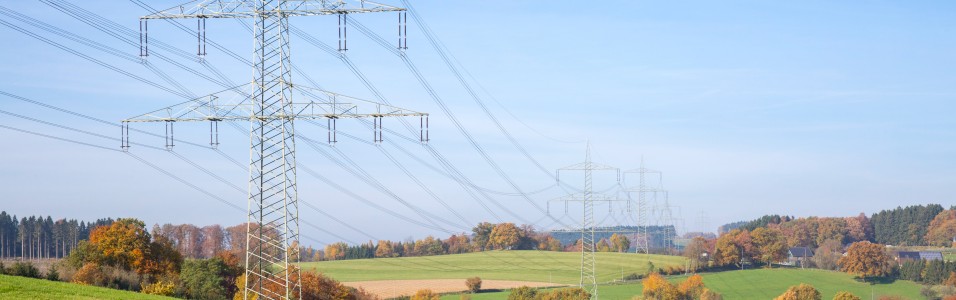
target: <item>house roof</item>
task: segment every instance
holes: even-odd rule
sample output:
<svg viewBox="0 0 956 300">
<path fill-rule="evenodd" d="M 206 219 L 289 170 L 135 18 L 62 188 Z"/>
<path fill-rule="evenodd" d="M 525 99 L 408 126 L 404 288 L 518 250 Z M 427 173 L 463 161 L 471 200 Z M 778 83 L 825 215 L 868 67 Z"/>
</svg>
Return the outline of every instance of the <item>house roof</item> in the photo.
<svg viewBox="0 0 956 300">
<path fill-rule="evenodd" d="M 941 252 L 933 251 L 902 251 L 897 254 L 900 259 L 912 259 L 917 260 L 921 259 L 926 260 L 943 260 L 943 256 L 942 256 Z"/>
<path fill-rule="evenodd" d="M 789 251 L 791 256 L 796 257 L 813 257 L 813 252 L 807 247 L 791 247 Z"/>
</svg>

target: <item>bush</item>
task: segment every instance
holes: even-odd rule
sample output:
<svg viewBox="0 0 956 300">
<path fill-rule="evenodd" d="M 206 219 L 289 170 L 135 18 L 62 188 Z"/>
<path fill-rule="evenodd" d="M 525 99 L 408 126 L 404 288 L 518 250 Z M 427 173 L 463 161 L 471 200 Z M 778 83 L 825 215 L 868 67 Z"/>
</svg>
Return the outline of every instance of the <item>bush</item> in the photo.
<svg viewBox="0 0 956 300">
<path fill-rule="evenodd" d="M 426 289 L 422 289 L 417 291 L 415 295 L 414 295 L 409 299 L 414 300 L 440 300 L 440 295 L 431 291 L 432 290 Z"/>
<path fill-rule="evenodd" d="M 478 277 L 474 277 L 466 279 L 465 284 L 467 288 L 470 292 L 475 293 L 479 292 L 481 288 L 482 280 Z"/>
<path fill-rule="evenodd" d="M 470 300 L 472 299 L 470 294 L 460 294 L 460 295 L 459 299 L 462 300 Z"/>
<path fill-rule="evenodd" d="M 587 291 L 581 288 L 577 287 L 578 288 L 567 288 L 559 289 L 548 292 L 539 292 L 535 299 L 538 300 L 588 300 L 592 297 Z"/>
<path fill-rule="evenodd" d="M 861 298 L 850 293 L 846 291 L 840 291 L 834 296 L 833 300 L 861 300 Z"/>
<path fill-rule="evenodd" d="M 2 261 L 0 261 L 0 275 L 3 275 L 7 273 L 6 270 L 6 269 Z"/>
<path fill-rule="evenodd" d="M 535 300 L 536 294 L 537 294 L 537 290 L 533 288 L 527 286 L 523 286 L 518 288 L 512 289 L 508 297 L 508 300 Z"/>
<path fill-rule="evenodd" d="M 93 263 L 87 263 L 80 268 L 74 275 L 71 282 L 84 285 L 104 286 L 106 282 L 106 276 L 101 267 Z"/>
<path fill-rule="evenodd" d="M 166 296 L 172 296 L 175 294 L 176 284 L 171 282 L 167 282 L 161 280 L 157 282 L 152 284 L 143 284 L 141 288 L 141 293 L 148 294 Z"/>
<path fill-rule="evenodd" d="M 55 264 L 51 264 L 45 277 L 45 279 L 49 280 L 50 281 L 58 281 L 60 280 L 60 276 Z"/>
<path fill-rule="evenodd" d="M 699 300 L 723 300 L 722 295 L 719 294 L 709 289 L 705 288 L 701 292 Z"/>
<path fill-rule="evenodd" d="M 636 273 L 630 273 L 624 277 L 624 280 L 627 281 L 640 280 L 644 278 L 644 275 Z"/>
<path fill-rule="evenodd" d="M 39 271 L 32 263 L 28 262 L 16 262 L 8 271 L 9 275 L 16 276 L 35 278 L 39 279 L 41 276 Z"/>
</svg>

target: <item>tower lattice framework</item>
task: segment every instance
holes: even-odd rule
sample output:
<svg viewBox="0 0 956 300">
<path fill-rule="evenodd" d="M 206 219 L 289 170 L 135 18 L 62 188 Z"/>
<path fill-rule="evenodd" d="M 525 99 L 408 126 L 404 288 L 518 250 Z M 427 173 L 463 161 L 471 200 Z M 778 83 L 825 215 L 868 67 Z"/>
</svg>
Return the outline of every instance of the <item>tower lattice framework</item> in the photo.
<svg viewBox="0 0 956 300">
<path fill-rule="evenodd" d="M 579 286 L 587 290 L 591 295 L 591 299 L 598 299 L 598 294 L 596 274 L 595 243 L 595 237 L 594 201 L 606 202 L 610 200 L 594 196 L 593 187 L 593 171 L 598 170 L 612 170 L 618 172 L 618 179 L 620 179 L 620 172 L 618 168 L 613 167 L 592 161 L 590 144 L 588 143 L 584 162 L 558 169 L 556 176 L 560 181 L 559 176 L 561 171 L 583 171 L 584 175 L 584 185 L 583 194 L 579 196 L 570 194 L 567 198 L 559 201 L 578 201 L 582 202 L 583 208 L 583 213 L 580 232 L 582 244 L 581 253 L 581 274 Z"/>
<path fill-rule="evenodd" d="M 381 117 L 412 116 L 427 118 L 427 114 L 354 98 L 323 90 L 292 84 L 292 66 L 290 58 L 289 16 L 339 15 L 341 24 L 349 14 L 373 12 L 398 12 L 401 27 L 401 14 L 406 9 L 368 1 L 319 0 L 205 0 L 164 10 L 140 18 L 141 30 L 148 28 L 147 21 L 158 19 L 197 19 L 199 55 L 205 55 L 205 20 L 219 18 L 252 18 L 254 23 L 254 50 L 253 79 L 247 88 L 237 87 L 227 91 L 201 97 L 132 118 L 123 121 L 123 149 L 129 148 L 128 125 L 133 122 L 162 122 L 166 124 L 168 150 L 174 146 L 173 126 L 176 122 L 195 121 L 210 121 L 211 144 L 218 145 L 218 121 L 251 121 L 247 236 L 245 257 L 246 279 L 243 295 L 245 299 L 301 299 L 301 284 L 295 264 L 299 257 L 299 225 L 294 119 L 330 119 L 330 143 L 334 142 L 334 121 L 343 118 L 374 118 L 375 142 L 382 142 Z M 143 32 L 141 55 L 148 56 L 148 32 Z M 308 100 L 293 102 L 293 94 Z M 427 133 L 422 130 L 422 142 L 427 141 Z M 403 49 L 401 36 L 399 49 Z"/>
</svg>

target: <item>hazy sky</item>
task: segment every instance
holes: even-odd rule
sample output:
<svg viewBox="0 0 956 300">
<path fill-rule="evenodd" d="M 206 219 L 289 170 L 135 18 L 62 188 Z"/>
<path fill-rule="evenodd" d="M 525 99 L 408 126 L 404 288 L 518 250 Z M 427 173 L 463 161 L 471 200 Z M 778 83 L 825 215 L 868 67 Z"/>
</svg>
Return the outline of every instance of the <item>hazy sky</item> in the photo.
<svg viewBox="0 0 956 300">
<path fill-rule="evenodd" d="M 340 239 L 310 227 L 321 226 L 353 241 L 403 238 L 465 231 L 479 221 L 528 221 L 540 227 L 556 227 L 547 216 L 548 202 L 571 190 L 555 187 L 554 169 L 583 161 L 586 140 L 591 140 L 594 160 L 627 170 L 639 167 L 642 156 L 648 168 L 661 171 L 675 217 L 689 230 L 714 230 L 718 225 L 772 213 L 798 216 L 850 216 L 909 204 L 952 204 L 956 192 L 956 4 L 948 1 L 605 1 L 585 6 L 581 1 L 414 1 L 415 9 L 466 71 L 467 82 L 479 93 L 479 99 L 528 153 L 527 157 L 493 123 L 465 90 L 421 33 L 421 26 L 409 17 L 408 55 L 458 121 L 502 171 L 497 172 L 464 137 L 400 59 L 350 27 L 348 56 L 393 105 L 431 113 L 431 145 L 480 192 L 449 178 L 433 154 L 416 144 L 386 133 L 382 149 L 368 144 L 373 132 L 354 121 L 340 121 L 340 133 L 357 135 L 359 142 L 339 136 L 339 143 L 330 149 L 325 142 L 327 130 L 299 121 L 298 162 L 323 178 L 313 176 L 301 168 L 298 175 L 300 199 L 362 231 L 360 234 L 304 205 L 299 214 L 312 225 L 301 225 L 313 243 L 332 242 Z M 62 1 L 0 1 L 0 90 L 113 122 L 186 100 L 184 98 L 126 76 L 117 69 L 195 97 L 225 89 L 159 58 L 160 54 L 216 78 L 192 56 L 179 57 L 155 45 L 158 40 L 195 54 L 196 37 L 158 20 L 149 24 L 152 55 L 148 67 L 137 59 L 139 48 L 79 21 L 53 7 Z M 148 223 L 234 224 L 245 221 L 243 210 L 235 210 L 123 153 L 50 139 L 0 127 L 1 209 L 20 216 L 41 213 L 55 218 L 139 217 Z M 135 147 L 130 152 L 197 187 L 245 209 L 247 172 L 226 158 L 248 163 L 248 124 L 220 125 L 223 155 L 184 143 L 208 143 L 208 123 L 177 123 L 175 152 Z M 374 96 L 340 60 L 297 37 L 292 37 L 292 60 L 300 71 L 292 75 L 302 86 L 313 78 L 324 89 L 373 100 Z M 0 110 L 114 138 L 120 129 L 0 95 Z M 252 59 L 252 36 L 234 20 L 208 20 L 207 37 L 245 58 Z M 119 142 L 0 113 L 0 125 L 117 149 Z M 137 17 L 148 13 L 130 1 L 68 1 L 132 30 L 138 30 Z M 252 72 L 245 64 L 214 47 L 209 47 L 206 63 L 235 83 L 249 83 Z M 331 46 L 337 44 L 336 17 L 293 18 L 292 24 Z M 10 17 L 12 10 L 117 50 L 118 53 L 102 51 Z M 396 41 L 394 14 L 354 16 L 392 44 Z M 606 225 L 633 223 L 624 206 L 599 206 L 597 218 Z M 561 222 L 574 223 L 580 211 L 551 201 L 550 213 Z M 353 162 L 379 184 L 370 185 L 335 162 Z M 617 184 L 613 172 L 595 175 L 595 190 L 606 190 Z M 163 147 L 163 139 L 133 132 L 133 141 Z M 11 28 L 10 24 L 75 51 L 76 55 Z M 580 187 L 581 174 L 562 173 L 561 180 Z M 225 184 L 179 158 L 180 155 L 221 177 Z M 408 135 L 397 120 L 385 119 L 385 127 Z M 163 126 L 134 125 L 134 128 L 163 134 Z M 159 9 L 178 4 L 177 1 L 149 1 Z M 417 178 L 411 179 L 386 153 Z M 415 225 L 437 223 L 442 230 Z"/>
</svg>

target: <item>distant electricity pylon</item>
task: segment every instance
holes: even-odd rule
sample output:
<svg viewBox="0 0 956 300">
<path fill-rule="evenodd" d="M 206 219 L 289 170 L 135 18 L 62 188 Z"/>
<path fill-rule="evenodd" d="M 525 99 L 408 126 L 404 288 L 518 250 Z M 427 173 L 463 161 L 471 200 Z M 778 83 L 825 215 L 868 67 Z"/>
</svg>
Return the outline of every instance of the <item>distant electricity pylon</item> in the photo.
<svg viewBox="0 0 956 300">
<path fill-rule="evenodd" d="M 635 252 L 644 252 L 646 255 L 650 253 L 649 237 L 648 233 L 649 221 L 650 216 L 648 211 L 649 205 L 647 197 L 649 193 L 655 194 L 659 192 L 664 192 L 661 188 L 662 176 L 662 172 L 654 170 L 647 169 L 642 158 L 640 167 L 637 169 L 629 170 L 624 172 L 624 181 L 626 192 L 631 193 L 637 193 L 638 197 L 636 212 L 637 220 L 636 219 L 638 233 L 635 242 L 636 248 Z M 638 183 L 636 186 L 628 185 L 627 174 L 638 174 Z M 648 174 L 657 174 L 658 184 L 652 187 L 648 182 L 650 179 Z"/>
<path fill-rule="evenodd" d="M 595 246 L 594 235 L 595 231 L 594 214 L 594 208 L 595 196 L 593 195 L 592 172 L 596 170 L 613 170 L 617 172 L 619 182 L 620 180 L 620 170 L 610 166 L 592 162 L 591 157 L 590 145 L 588 142 L 586 153 L 585 162 L 561 168 L 556 171 L 556 177 L 560 182 L 560 172 L 575 170 L 584 172 L 584 185 L 583 196 L 568 195 L 570 200 L 583 202 L 583 214 L 581 226 L 581 238 L 582 242 L 581 257 L 581 277 L 579 285 L 590 293 L 592 299 L 598 299 L 597 281 L 595 271 L 596 264 L 595 259 Z"/>
<path fill-rule="evenodd" d="M 141 17 L 141 56 L 148 56 L 148 21 L 158 19 L 197 19 L 197 55 L 205 55 L 205 20 L 211 18 L 252 18 L 254 22 L 254 67 L 251 93 L 243 91 L 242 86 L 198 98 L 123 121 L 122 148 L 129 149 L 128 127 L 130 122 L 162 122 L 166 124 L 166 145 L 169 150 L 174 146 L 173 123 L 185 121 L 210 121 L 210 146 L 218 146 L 218 121 L 252 121 L 250 136 L 251 146 L 245 274 L 246 280 L 243 295 L 245 299 L 301 299 L 301 286 L 297 268 L 293 267 L 299 256 L 299 223 L 296 173 L 294 120 L 326 118 L 329 123 L 329 143 L 335 143 L 335 120 L 342 118 L 373 118 L 375 142 L 382 142 L 382 118 L 400 116 L 418 117 L 422 119 L 421 142 L 427 142 L 427 114 L 349 97 L 335 93 L 293 84 L 291 78 L 292 63 L 290 59 L 289 16 L 337 15 L 339 19 L 339 51 L 347 51 L 347 14 L 375 12 L 399 12 L 399 49 L 406 49 L 403 16 L 406 9 L 363 0 L 203 0 L 182 5 Z M 292 102 L 295 92 L 310 101 Z"/>
</svg>

